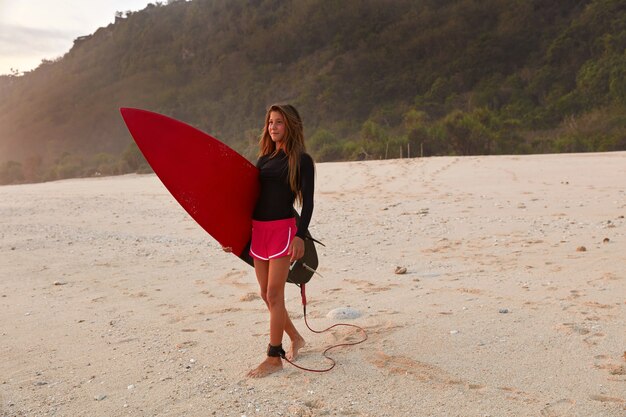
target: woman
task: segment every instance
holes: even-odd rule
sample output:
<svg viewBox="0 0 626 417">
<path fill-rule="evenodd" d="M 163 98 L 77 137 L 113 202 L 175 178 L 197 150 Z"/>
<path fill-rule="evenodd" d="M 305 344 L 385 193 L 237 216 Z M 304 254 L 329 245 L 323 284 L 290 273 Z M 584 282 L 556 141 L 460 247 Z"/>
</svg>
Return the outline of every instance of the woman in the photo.
<svg viewBox="0 0 626 417">
<path fill-rule="evenodd" d="M 285 285 L 291 263 L 301 258 L 304 254 L 304 240 L 313 210 L 314 178 L 314 161 L 305 151 L 302 119 L 294 106 L 288 105 L 272 105 L 267 111 L 264 128 L 260 140 L 260 150 L 257 168 L 259 168 L 260 192 L 253 214 L 252 238 L 250 253 L 254 260 L 254 265 L 261 295 L 269 310 L 270 316 L 270 337 L 266 359 L 257 367 L 248 373 L 248 377 L 262 377 L 282 369 L 282 357 L 293 360 L 305 343 L 290 319 L 285 307 L 284 296 Z M 293 207 L 295 200 L 302 206 L 298 228 L 294 217 Z M 282 347 L 283 331 L 292 341 L 287 353 Z"/>
</svg>

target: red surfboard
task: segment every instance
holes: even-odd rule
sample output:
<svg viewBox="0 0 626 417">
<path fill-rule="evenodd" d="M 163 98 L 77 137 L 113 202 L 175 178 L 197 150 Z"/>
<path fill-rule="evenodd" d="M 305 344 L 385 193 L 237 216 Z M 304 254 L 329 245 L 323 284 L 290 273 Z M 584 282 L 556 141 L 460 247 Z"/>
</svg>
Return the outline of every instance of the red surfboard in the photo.
<svg viewBox="0 0 626 417">
<path fill-rule="evenodd" d="M 258 169 L 241 155 L 215 138 L 191 126 L 163 115 L 139 109 L 121 108 L 121 114 L 132 136 L 151 167 L 168 190 L 195 221 L 223 246 L 231 247 L 234 254 L 245 260 L 248 256 L 247 248 L 251 235 L 251 217 L 259 192 Z"/>
<path fill-rule="evenodd" d="M 140 109 L 120 108 L 121 114 L 132 136 L 148 162 L 168 190 L 195 221 L 223 246 L 231 247 L 234 254 L 253 267 L 254 263 L 249 253 L 252 224 L 252 214 L 259 192 L 258 169 L 242 156 L 215 138 L 182 122 L 160 114 Z M 318 257 L 314 242 L 319 243 L 307 231 L 304 257 L 292 266 L 287 281 L 300 285 L 310 280 L 318 265 Z M 299 217 L 294 208 L 294 215 L 298 221 Z"/>
</svg>

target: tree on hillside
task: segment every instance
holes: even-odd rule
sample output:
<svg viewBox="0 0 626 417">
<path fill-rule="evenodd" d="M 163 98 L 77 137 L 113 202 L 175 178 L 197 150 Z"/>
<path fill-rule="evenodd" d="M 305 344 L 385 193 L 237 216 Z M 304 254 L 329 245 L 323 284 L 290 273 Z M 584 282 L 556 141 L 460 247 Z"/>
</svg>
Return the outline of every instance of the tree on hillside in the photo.
<svg viewBox="0 0 626 417">
<path fill-rule="evenodd" d="M 260 131 L 259 121 L 270 103 L 287 101 L 297 106 L 304 118 L 312 152 L 321 160 L 395 157 L 409 153 L 425 155 L 546 152 L 626 149 L 623 143 L 626 121 L 618 115 L 626 113 L 626 10 L 620 0 L 516 0 L 378 1 L 276 0 L 181 1 L 157 2 L 136 13 L 116 12 L 116 22 L 82 38 L 63 57 L 46 62 L 27 74 L 0 77 L 0 165 L 10 160 L 21 164 L 23 179 L 18 179 L 16 165 L 10 167 L 15 182 L 75 175 L 89 175 L 106 167 L 107 172 L 130 172 L 146 168 L 129 145 L 131 139 L 119 115 L 118 107 L 139 107 L 172 116 L 208 132 L 253 159 L 255 152 L 247 132 Z M 593 120 L 598 129 L 576 133 L 567 127 L 568 120 Z M 41 154 L 41 167 L 30 169 L 26 159 L 35 153 Z"/>
</svg>

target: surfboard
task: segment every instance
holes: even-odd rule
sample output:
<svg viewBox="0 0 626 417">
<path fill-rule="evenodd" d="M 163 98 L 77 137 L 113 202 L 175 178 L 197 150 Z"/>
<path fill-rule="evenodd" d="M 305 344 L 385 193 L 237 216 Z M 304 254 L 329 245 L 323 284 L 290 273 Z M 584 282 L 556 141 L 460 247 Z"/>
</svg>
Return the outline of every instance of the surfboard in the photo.
<svg viewBox="0 0 626 417">
<path fill-rule="evenodd" d="M 200 130 L 182 122 L 164 115 L 140 109 L 121 108 L 120 112 L 132 137 L 157 176 L 176 200 L 199 225 L 223 246 L 231 247 L 234 254 L 252 266 L 254 262 L 248 253 L 252 223 L 252 214 L 259 192 L 258 169 L 244 157 L 217 139 Z M 318 259 L 314 243 L 310 234 L 305 241 L 305 257 L 292 268 L 288 280 L 295 283 L 307 283 L 313 274 L 305 265 L 314 270 L 318 267 Z"/>
<path fill-rule="evenodd" d="M 158 177 L 172 195 L 197 223 L 223 246 L 231 247 L 235 255 L 240 256 L 250 240 L 251 232 L 251 215 L 259 193 L 258 169 L 242 156 L 215 138 L 187 124 L 160 114 L 140 109 L 121 108 L 121 114 L 135 142 Z"/>
</svg>

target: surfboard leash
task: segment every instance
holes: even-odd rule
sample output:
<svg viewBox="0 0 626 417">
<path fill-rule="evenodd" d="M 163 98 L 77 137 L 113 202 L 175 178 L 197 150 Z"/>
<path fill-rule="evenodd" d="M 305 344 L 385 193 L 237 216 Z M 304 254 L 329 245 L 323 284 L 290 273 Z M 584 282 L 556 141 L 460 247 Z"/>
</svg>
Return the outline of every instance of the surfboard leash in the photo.
<svg viewBox="0 0 626 417">
<path fill-rule="evenodd" d="M 333 345 L 325 349 L 322 353 L 323 356 L 332 363 L 330 367 L 326 369 L 313 369 L 300 366 L 289 360 L 283 354 L 282 359 L 283 359 L 295 367 L 304 371 L 322 373 L 332 370 L 336 366 L 336 361 L 331 357 L 326 354 L 331 350 L 340 347 L 357 345 L 365 342 L 368 338 L 366 331 L 361 327 L 356 325 L 343 323 L 338 323 L 322 330 L 316 330 L 310 327 L 307 320 L 306 311 L 306 306 L 307 304 L 306 299 L 305 284 L 297 284 L 300 288 L 305 324 L 310 331 L 318 334 L 326 332 L 336 327 L 342 326 L 355 328 L 359 330 L 363 333 L 363 339 L 355 342 L 344 343 Z"/>
</svg>

